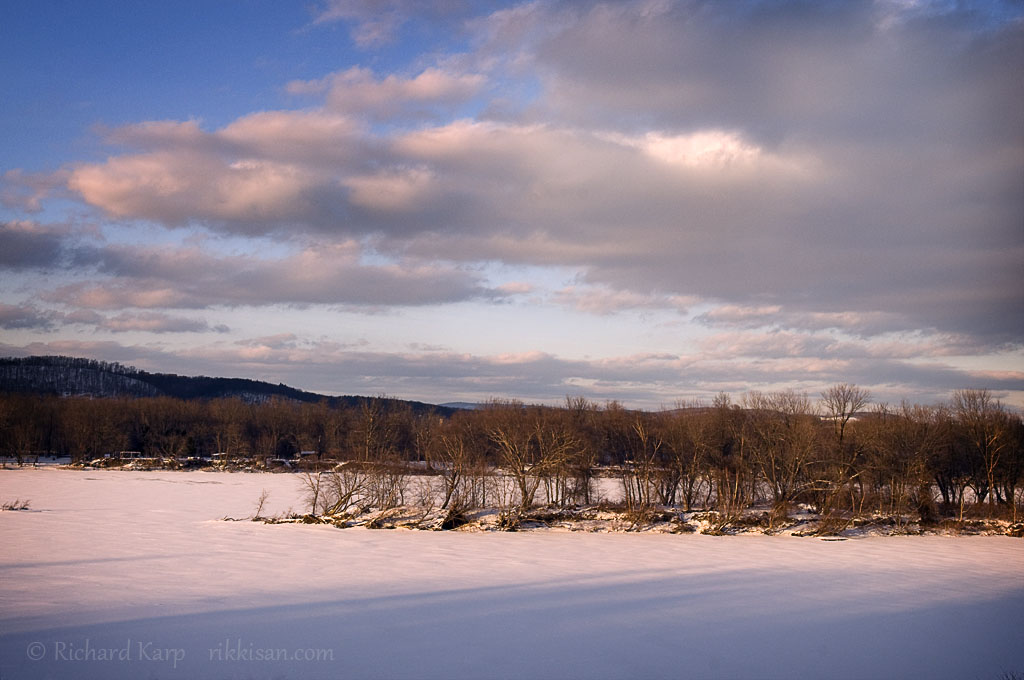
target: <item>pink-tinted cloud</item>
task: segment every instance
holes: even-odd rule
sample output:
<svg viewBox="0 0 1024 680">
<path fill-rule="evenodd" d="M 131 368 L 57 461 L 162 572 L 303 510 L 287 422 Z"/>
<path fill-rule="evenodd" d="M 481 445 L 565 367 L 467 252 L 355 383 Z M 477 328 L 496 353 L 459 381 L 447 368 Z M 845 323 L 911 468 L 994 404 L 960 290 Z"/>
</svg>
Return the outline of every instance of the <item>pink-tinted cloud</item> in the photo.
<svg viewBox="0 0 1024 680">
<path fill-rule="evenodd" d="M 291 94 L 306 95 L 321 95 L 325 97 L 327 108 L 333 111 L 355 114 L 366 114 L 382 117 L 417 111 L 422 107 L 441 105 L 446 109 L 456 106 L 479 92 L 486 82 L 483 75 L 474 73 L 462 74 L 452 73 L 436 67 L 427 68 L 414 77 L 405 78 L 392 74 L 378 79 L 370 69 L 354 67 L 311 81 L 293 81 L 286 86 Z"/>
<path fill-rule="evenodd" d="M 43 173 L 30 173 L 16 168 L 5 171 L 0 178 L 0 205 L 10 208 L 15 208 L 34 213 L 41 212 L 43 201 L 63 187 L 66 182 L 65 172 Z"/>
<path fill-rule="evenodd" d="M 488 289 L 474 273 L 424 262 L 407 261 L 394 264 L 366 264 L 361 261 L 363 251 L 356 243 L 349 242 L 305 249 L 290 256 L 272 259 L 243 256 L 218 256 L 197 248 L 156 248 L 117 246 L 79 251 L 78 260 L 96 266 L 101 276 L 65 284 L 41 296 L 51 302 L 93 309 L 158 308 L 202 308 L 220 305 L 322 304 L 363 306 L 436 304 L 470 299 L 504 296 L 501 291 Z"/>
<path fill-rule="evenodd" d="M 458 23 L 477 12 L 487 10 L 487 5 L 473 0 L 417 0 L 413 3 L 406 0 L 325 0 L 314 7 L 313 27 L 341 21 L 350 24 L 350 36 L 357 46 L 366 49 L 376 48 L 395 42 L 401 29 L 409 23 L 432 22 Z"/>
<path fill-rule="evenodd" d="M 606 315 L 619 312 L 654 309 L 661 310 L 672 310 L 684 314 L 689 307 L 699 301 L 695 298 L 683 296 L 653 295 L 621 290 L 617 290 L 599 286 L 569 286 L 555 292 L 552 297 L 554 303 L 592 314 Z"/>
<path fill-rule="evenodd" d="M 182 150 L 164 150 L 142 154 L 114 157 L 99 165 L 85 165 L 72 170 L 67 186 L 89 203 L 102 208 L 112 216 L 151 219 L 171 224 L 184 224 L 194 220 L 207 221 L 247 222 L 265 226 L 296 219 L 311 221 L 319 220 L 325 207 L 318 199 L 318 191 L 324 181 L 304 167 L 262 159 L 227 159 L 215 154 Z"/>
</svg>

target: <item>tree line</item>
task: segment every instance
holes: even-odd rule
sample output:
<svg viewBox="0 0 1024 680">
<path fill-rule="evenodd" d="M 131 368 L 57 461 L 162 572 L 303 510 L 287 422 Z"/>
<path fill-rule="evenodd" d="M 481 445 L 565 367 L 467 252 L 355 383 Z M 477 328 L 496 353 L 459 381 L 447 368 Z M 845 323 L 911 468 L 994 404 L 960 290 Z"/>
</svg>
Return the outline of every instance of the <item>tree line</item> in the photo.
<svg viewBox="0 0 1024 680">
<path fill-rule="evenodd" d="M 300 452 L 311 452 L 302 465 L 318 474 L 314 508 L 334 506 L 349 486 L 364 492 L 368 471 L 375 470 L 382 504 L 406 502 L 403 478 L 415 470 L 435 476 L 445 506 L 461 511 L 491 503 L 519 513 L 537 505 L 570 506 L 597 503 L 595 479 L 612 476 L 619 480 L 622 505 L 637 513 L 661 506 L 713 510 L 732 518 L 755 506 L 783 514 L 800 503 L 825 516 L 848 517 L 858 514 L 913 515 L 925 521 L 971 513 L 1017 518 L 1024 475 L 1024 426 L 1020 417 L 983 390 L 958 390 L 949 403 L 933 406 L 872 404 L 867 390 L 842 383 L 829 388 L 816 399 L 795 392 L 747 393 L 737 401 L 722 393 L 709 404 L 686 404 L 656 412 L 630 410 L 615 402 L 599 404 L 582 397 L 569 397 L 561 407 L 527 405 L 513 400 L 494 400 L 473 411 L 429 412 L 387 398 L 367 398 L 355 405 L 308 403 L 276 398 L 258 404 L 230 398 L 201 401 L 170 398 L 96 399 L 9 393 L 0 395 L 0 453 L 22 463 L 40 455 L 63 455 L 85 462 L 127 449 L 157 459 L 173 460 L 217 454 L 226 461 L 297 460 Z M 343 461 L 348 481 L 335 472 Z M 318 480 L 328 472 L 321 498 Z"/>
</svg>

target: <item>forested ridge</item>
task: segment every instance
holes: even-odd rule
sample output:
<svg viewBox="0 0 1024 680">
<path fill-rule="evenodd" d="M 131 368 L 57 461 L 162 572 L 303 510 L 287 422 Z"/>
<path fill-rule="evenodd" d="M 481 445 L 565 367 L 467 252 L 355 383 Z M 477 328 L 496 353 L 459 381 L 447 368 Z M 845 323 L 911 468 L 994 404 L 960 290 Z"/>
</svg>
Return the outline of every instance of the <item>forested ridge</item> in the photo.
<svg viewBox="0 0 1024 680">
<path fill-rule="evenodd" d="M 194 399 L 238 398 L 250 402 L 266 401 L 274 397 L 312 403 L 325 401 L 331 406 L 356 406 L 367 397 L 351 396 L 327 396 L 301 390 L 284 385 L 249 379 L 152 373 L 118 363 L 63 356 L 32 356 L 23 358 L 0 358 L 0 392 L 51 394 L 63 396 L 118 397 L 151 397 L 164 396 L 187 400 Z M 441 407 L 411 401 L 407 402 L 414 411 L 436 410 Z"/>
</svg>

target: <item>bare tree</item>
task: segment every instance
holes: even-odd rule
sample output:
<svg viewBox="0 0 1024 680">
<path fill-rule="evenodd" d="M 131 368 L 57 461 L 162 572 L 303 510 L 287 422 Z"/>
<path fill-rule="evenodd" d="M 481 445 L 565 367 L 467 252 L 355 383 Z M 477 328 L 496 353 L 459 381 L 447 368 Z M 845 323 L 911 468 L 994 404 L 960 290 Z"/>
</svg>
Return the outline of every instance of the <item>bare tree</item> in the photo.
<svg viewBox="0 0 1024 680">
<path fill-rule="evenodd" d="M 268 490 L 263 489 L 257 501 L 254 514 L 252 518 L 253 521 L 258 521 L 263 519 L 262 515 L 266 502 L 268 499 L 270 494 Z"/>
<path fill-rule="evenodd" d="M 318 514 L 318 510 L 321 506 L 321 489 L 323 481 L 323 471 L 306 471 L 302 473 L 301 483 L 306 492 L 306 499 L 310 506 L 309 514 L 314 515 Z"/>
<path fill-rule="evenodd" d="M 734 405 L 727 394 L 718 394 L 715 399 L 711 413 L 714 445 L 709 464 L 712 481 L 708 502 L 713 494 L 715 509 L 728 519 L 739 515 L 752 497 L 753 487 L 756 483 L 750 463 L 745 420 L 748 416 L 738 405 Z"/>
<path fill-rule="evenodd" d="M 567 425 L 573 432 L 578 444 L 577 449 L 569 464 L 569 471 L 575 502 L 587 504 L 592 503 L 595 472 L 601 447 L 600 427 L 598 423 L 601 413 L 598 405 L 582 397 L 566 397 L 566 413 Z"/>
<path fill-rule="evenodd" d="M 342 463 L 326 474 L 326 483 L 321 487 L 322 506 L 325 515 L 334 515 L 346 512 L 360 501 L 365 491 L 365 477 L 356 464 Z"/>
<path fill-rule="evenodd" d="M 1007 442 L 1008 420 L 1001 404 L 992 398 L 988 390 L 957 390 L 953 396 L 953 408 L 970 450 L 980 464 L 980 474 L 976 475 L 973 484 L 977 501 L 982 504 L 996 487 L 995 478 L 995 471 Z"/>
<path fill-rule="evenodd" d="M 806 396 L 789 391 L 766 394 L 752 392 L 744 396 L 743 403 L 748 412 L 747 425 L 750 452 L 760 471 L 762 479 L 769 489 L 776 508 L 781 508 L 793 501 L 809 484 L 807 472 L 815 454 L 816 434 L 816 421 L 812 413 L 810 403 Z"/>
<path fill-rule="evenodd" d="M 647 417 L 637 414 L 633 422 L 629 439 L 630 456 L 623 466 L 621 476 L 626 507 L 629 513 L 639 516 L 646 515 L 653 503 L 653 497 L 656 492 L 656 481 L 658 473 L 659 459 L 664 441 L 655 430 Z"/>
<path fill-rule="evenodd" d="M 547 502 L 562 506 L 572 504 L 587 494 L 577 486 L 577 468 L 582 450 L 582 444 L 573 429 L 564 410 L 545 409 L 538 412 L 533 423 L 535 442 L 539 464 L 537 474 L 544 480 Z"/>
<path fill-rule="evenodd" d="M 834 435 L 832 446 L 826 449 L 824 458 L 821 462 L 816 499 L 820 509 L 828 513 L 837 512 L 840 507 L 848 504 L 849 508 L 855 511 L 863 507 L 864 489 L 862 480 L 864 447 L 850 438 L 849 425 L 857 413 L 865 409 L 871 398 L 868 390 L 845 383 L 833 386 L 822 393 L 822 402 L 824 409 L 824 417 L 832 423 Z"/>
<path fill-rule="evenodd" d="M 906 513 L 915 509 L 921 521 L 931 521 L 935 515 L 931 476 L 929 472 L 929 458 L 941 445 L 942 428 L 938 427 L 935 410 L 903 403 L 897 410 L 880 404 L 864 425 L 868 456 L 864 477 L 868 479 L 877 504 L 877 511 L 893 518 L 898 524 L 902 524 Z"/>
<path fill-rule="evenodd" d="M 856 413 L 863 410 L 870 401 L 871 397 L 868 390 L 850 384 L 842 383 L 833 386 L 824 391 L 821 396 L 827 418 L 833 422 L 840 448 L 843 444 L 847 426 Z"/>
<path fill-rule="evenodd" d="M 383 510 L 394 508 L 405 504 L 405 499 L 409 486 L 409 476 L 406 462 L 394 456 L 382 460 L 363 464 L 365 499 L 370 506 Z"/>
<path fill-rule="evenodd" d="M 671 465 L 674 469 L 677 488 L 685 511 L 690 511 L 694 506 L 701 488 L 708 485 L 709 461 L 713 447 L 712 422 L 708 408 L 698 403 L 678 403 L 675 412 L 668 414 L 664 437 L 666 445 L 671 454 Z"/>
<path fill-rule="evenodd" d="M 519 493 L 518 502 L 520 513 L 532 506 L 541 481 L 539 474 L 541 462 L 538 447 L 535 441 L 535 429 L 528 421 L 527 409 L 519 402 L 492 402 L 485 411 L 488 435 L 498 452 L 503 470 L 512 480 Z"/>
</svg>

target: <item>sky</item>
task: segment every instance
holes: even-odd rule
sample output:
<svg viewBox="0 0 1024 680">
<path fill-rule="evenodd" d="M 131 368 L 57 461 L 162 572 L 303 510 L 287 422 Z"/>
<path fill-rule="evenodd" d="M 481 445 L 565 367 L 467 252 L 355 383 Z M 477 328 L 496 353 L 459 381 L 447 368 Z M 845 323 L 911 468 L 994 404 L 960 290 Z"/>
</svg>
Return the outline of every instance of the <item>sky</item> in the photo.
<svg viewBox="0 0 1024 680">
<path fill-rule="evenodd" d="M 436 403 L 506 398 L 553 404 L 573 395 L 653 409 L 730 394 L 792 390 L 814 396 L 837 382 L 869 388 L 875 403 L 939 403 L 957 389 L 987 389 L 1010 406 L 1024 407 L 1024 4 L 1020 2 L 647 0 L 603 3 L 363 0 L 114 2 L 0 2 L 0 131 L 0 355 L 62 354 L 115 361 L 152 371 L 258 378 L 327 394 L 381 394 Z"/>
</svg>

